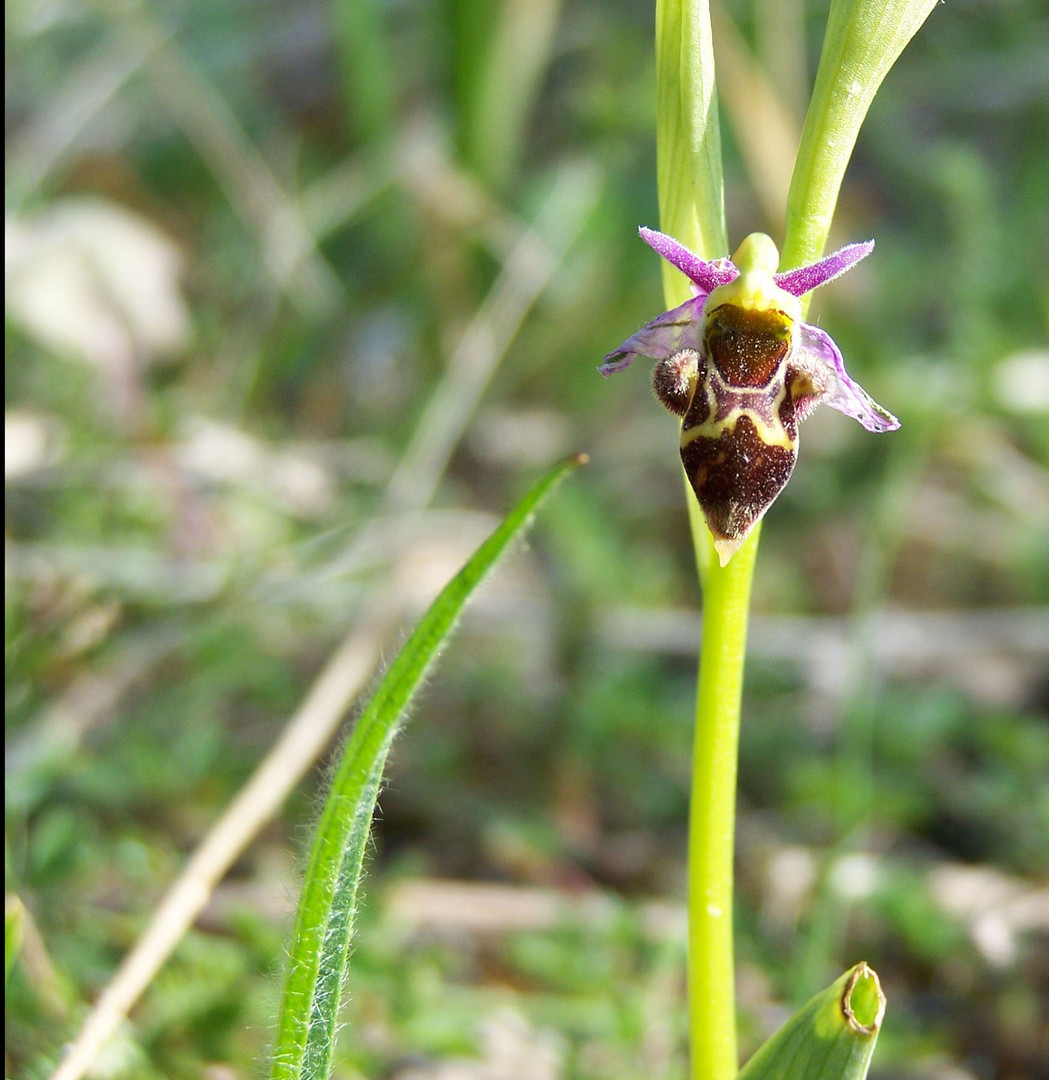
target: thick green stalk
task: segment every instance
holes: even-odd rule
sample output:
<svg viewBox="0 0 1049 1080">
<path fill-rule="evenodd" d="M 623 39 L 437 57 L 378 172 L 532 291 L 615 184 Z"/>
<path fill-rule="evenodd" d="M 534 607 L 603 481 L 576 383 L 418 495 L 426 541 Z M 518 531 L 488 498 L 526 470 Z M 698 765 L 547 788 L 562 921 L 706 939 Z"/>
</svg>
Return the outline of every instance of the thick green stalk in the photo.
<svg viewBox="0 0 1049 1080">
<path fill-rule="evenodd" d="M 737 761 L 749 602 L 760 524 L 724 568 L 718 564 L 709 533 L 692 493 L 688 491 L 694 540 L 703 583 L 702 641 L 694 734 L 688 863 L 689 959 L 689 997 L 691 1073 L 693 1080 L 727 1080 L 737 1073 L 733 939 L 733 878 Z"/>
</svg>

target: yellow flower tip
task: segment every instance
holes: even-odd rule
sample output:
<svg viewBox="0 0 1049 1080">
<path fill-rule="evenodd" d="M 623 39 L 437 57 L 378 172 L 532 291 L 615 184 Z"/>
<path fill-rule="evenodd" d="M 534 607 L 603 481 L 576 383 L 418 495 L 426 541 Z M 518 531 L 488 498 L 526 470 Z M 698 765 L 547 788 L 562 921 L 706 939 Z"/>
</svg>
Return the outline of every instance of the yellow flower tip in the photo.
<svg viewBox="0 0 1049 1080">
<path fill-rule="evenodd" d="M 801 322 L 801 301 L 777 285 L 774 276 L 778 268 L 779 252 L 773 240 L 764 233 L 752 233 L 744 239 L 732 257 L 732 263 L 739 269 L 739 276 L 732 281 L 713 290 L 708 297 L 704 310 L 711 311 L 722 304 L 731 303 L 752 311 L 780 311 L 792 322 Z"/>
<path fill-rule="evenodd" d="M 732 261 L 743 274 L 754 272 L 770 277 L 777 271 L 780 257 L 774 241 L 765 233 L 752 233 L 744 239 L 732 257 Z"/>
</svg>

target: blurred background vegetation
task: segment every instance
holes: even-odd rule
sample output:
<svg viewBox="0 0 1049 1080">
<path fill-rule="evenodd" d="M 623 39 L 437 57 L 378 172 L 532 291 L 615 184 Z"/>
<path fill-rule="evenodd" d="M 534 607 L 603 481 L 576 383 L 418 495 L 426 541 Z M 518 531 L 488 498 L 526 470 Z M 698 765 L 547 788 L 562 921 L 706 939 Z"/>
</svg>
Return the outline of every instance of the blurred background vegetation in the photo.
<svg viewBox="0 0 1049 1080">
<path fill-rule="evenodd" d="M 48 0 L 7 5 L 6 630 L 6 891 L 26 905 L 23 951 L 8 985 L 6 1076 L 43 1077 L 189 855 L 250 775 L 348 630 L 393 611 L 409 622 L 542 468 L 579 449 L 593 459 L 550 503 L 525 549 L 484 589 L 394 752 L 371 861 L 338 1076 L 380 1078 L 675 1078 L 685 1076 L 682 893 L 698 597 L 672 420 L 652 400 L 643 369 L 603 382 L 593 370 L 603 354 L 662 309 L 658 259 L 635 237 L 638 224 L 656 225 L 652 6 L 649 0 Z M 875 255 L 815 303 L 856 377 L 904 422 L 901 432 L 876 440 L 831 411 L 806 423 L 800 465 L 764 528 L 744 711 L 738 854 L 739 998 L 745 1052 L 795 1006 L 860 958 L 878 969 L 891 1001 L 873 1075 L 884 1080 L 1035 1080 L 1049 1073 L 1049 17 L 1039 0 L 956 0 L 935 10 L 877 97 L 844 186 L 833 242 L 878 239 Z M 99 1076 L 229 1079 L 256 1075 L 266 1050 L 302 850 L 323 778 L 322 761 L 235 865 L 111 1047 Z M 780 240 L 783 198 L 827 10 L 822 2 L 736 0 L 715 8 L 731 237 L 762 228 Z"/>
</svg>

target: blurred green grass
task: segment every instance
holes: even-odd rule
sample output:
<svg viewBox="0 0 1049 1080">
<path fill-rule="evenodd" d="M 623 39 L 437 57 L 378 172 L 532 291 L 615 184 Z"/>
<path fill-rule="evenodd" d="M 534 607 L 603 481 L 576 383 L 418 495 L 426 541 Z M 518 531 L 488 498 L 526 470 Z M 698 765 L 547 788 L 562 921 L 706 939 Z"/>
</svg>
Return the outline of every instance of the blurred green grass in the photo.
<svg viewBox="0 0 1049 1080">
<path fill-rule="evenodd" d="M 681 899 L 697 597 L 673 431 L 637 370 L 605 383 L 593 371 L 602 355 L 660 309 L 660 274 L 634 228 L 656 223 L 651 8 L 640 2 L 547 4 L 522 31 L 511 3 L 186 3 L 8 7 L 7 577 L 7 889 L 26 904 L 33 926 L 8 990 L 6 1076 L 43 1076 L 189 854 L 273 742 L 331 649 L 392 576 L 416 608 L 454 567 L 472 535 L 558 455 L 586 449 L 593 464 L 545 513 L 531 542 L 475 607 L 396 751 L 378 831 L 345 1036 L 344 1075 L 380 1076 L 523 1043 L 559 1077 L 684 1076 L 681 939 L 646 934 L 648 901 Z M 1049 955 L 1044 886 L 1049 874 L 1049 426 L 1047 419 L 1049 22 L 1034 0 L 1009 5 L 953 4 L 936 10 L 876 99 L 845 186 L 834 238 L 878 240 L 876 255 L 813 310 L 841 344 L 853 373 L 905 426 L 881 441 L 819 413 L 806 427 L 799 469 L 764 528 L 742 745 L 739 874 L 742 1032 L 753 1046 L 793 1002 L 862 957 L 886 982 L 891 1005 L 873 1076 L 1036 1079 L 1045 1075 Z M 265 1054 L 297 861 L 322 776 L 320 767 L 242 858 L 137 1009 L 119 1044 L 125 1077 L 247 1076 Z M 384 910 L 400 881 L 449 877 L 608 898 L 607 917 L 477 934 Z M 804 95 L 805 67 L 768 42 L 805 41 L 810 72 L 824 16 L 821 6 L 733 4 L 729 11 L 791 110 Z M 759 177 L 727 129 L 730 235 L 766 228 Z M 425 470 L 439 457 L 418 430 L 441 433 L 450 456 L 429 506 Z"/>
</svg>

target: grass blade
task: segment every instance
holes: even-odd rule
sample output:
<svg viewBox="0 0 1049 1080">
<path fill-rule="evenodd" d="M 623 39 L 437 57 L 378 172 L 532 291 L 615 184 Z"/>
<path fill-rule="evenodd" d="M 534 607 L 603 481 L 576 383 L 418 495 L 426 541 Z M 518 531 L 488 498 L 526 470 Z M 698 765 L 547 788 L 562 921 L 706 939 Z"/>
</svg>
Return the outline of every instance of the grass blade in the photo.
<svg viewBox="0 0 1049 1080">
<path fill-rule="evenodd" d="M 21 901 L 15 896 L 7 896 L 5 900 L 5 986 L 21 951 L 23 936 L 23 925 L 24 907 Z"/>
<path fill-rule="evenodd" d="M 352 133 L 361 143 L 388 138 L 391 133 L 397 88 L 393 73 L 399 70 L 391 61 L 382 12 L 376 0 L 332 0 L 331 15 L 343 94 L 343 103 Z"/>
<path fill-rule="evenodd" d="M 559 464 L 530 490 L 431 605 L 386 673 L 347 741 L 317 827 L 300 902 L 278 1020 L 272 1070 L 273 1080 L 325 1080 L 329 1076 L 365 847 L 386 757 L 404 711 L 449 636 L 468 598 L 510 545 L 526 529 L 536 509 L 567 474 L 586 461 L 584 456 Z"/>
<path fill-rule="evenodd" d="M 457 99 L 458 144 L 465 164 L 492 192 L 505 191 L 517 171 L 538 92 L 551 57 L 562 0 L 455 0 L 450 7 L 453 55 L 453 78 Z"/>
<path fill-rule="evenodd" d="M 789 1080 L 796 1077 L 808 1080 L 863 1080 L 867 1073 L 885 1010 L 885 999 L 875 972 L 862 961 L 812 999 L 765 1042 L 740 1072 L 736 1080 Z"/>
</svg>

